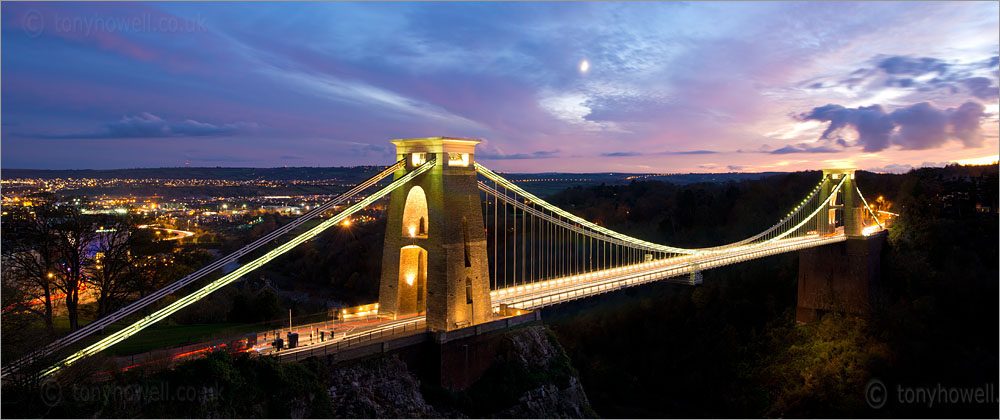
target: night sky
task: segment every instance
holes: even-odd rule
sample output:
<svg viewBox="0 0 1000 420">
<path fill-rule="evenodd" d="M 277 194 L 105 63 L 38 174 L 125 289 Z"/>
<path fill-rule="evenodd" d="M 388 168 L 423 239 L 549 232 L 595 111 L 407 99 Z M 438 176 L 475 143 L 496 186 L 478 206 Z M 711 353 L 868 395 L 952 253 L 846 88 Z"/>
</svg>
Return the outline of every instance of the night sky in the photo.
<svg viewBox="0 0 1000 420">
<path fill-rule="evenodd" d="M 657 3 L 2 3 L 2 167 L 7 168 L 114 168 L 180 166 L 342 166 L 393 162 L 392 138 L 447 136 L 483 138 L 476 158 L 497 170 L 527 172 L 690 172 L 781 171 L 843 166 L 899 172 L 913 166 L 938 166 L 951 162 L 993 162 L 998 154 L 998 52 L 1000 48 L 1000 7 L 997 2 Z"/>
</svg>

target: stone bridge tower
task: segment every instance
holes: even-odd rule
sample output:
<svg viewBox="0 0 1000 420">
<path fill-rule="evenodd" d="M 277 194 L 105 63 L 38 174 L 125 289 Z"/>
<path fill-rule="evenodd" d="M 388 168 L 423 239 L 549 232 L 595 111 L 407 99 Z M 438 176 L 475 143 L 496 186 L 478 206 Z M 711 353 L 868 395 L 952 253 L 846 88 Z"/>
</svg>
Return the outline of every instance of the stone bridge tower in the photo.
<svg viewBox="0 0 1000 420">
<path fill-rule="evenodd" d="M 864 210 L 863 204 L 857 194 L 854 183 L 855 171 L 851 169 L 827 169 L 822 172 L 827 179 L 822 186 L 820 199 L 831 200 L 830 209 L 817 214 L 818 224 L 817 232 L 821 235 L 835 234 L 840 226 L 847 237 L 846 241 L 799 251 L 798 296 L 796 318 L 798 323 L 808 323 L 816 321 L 826 312 L 838 312 L 859 315 L 868 314 L 879 297 L 880 257 L 885 236 L 884 232 L 868 237 L 863 234 Z M 831 196 L 832 189 L 843 179 L 844 183 L 836 196 Z"/>
<path fill-rule="evenodd" d="M 437 160 L 434 167 L 391 193 L 385 236 L 379 297 L 379 312 L 399 318 L 424 313 L 429 330 L 445 331 L 486 322 L 492 319 L 486 240 L 476 171 L 473 164 L 475 147 L 481 140 L 460 138 L 431 137 L 424 138 L 393 140 L 397 150 L 397 160 L 406 159 L 406 165 L 395 173 L 396 180 L 426 161 Z"/>
<path fill-rule="evenodd" d="M 846 235 L 853 238 L 862 237 L 862 222 L 864 217 L 862 204 L 855 191 L 854 179 L 855 169 L 823 169 L 823 175 L 825 180 L 820 193 L 820 199 L 832 200 L 830 209 L 817 215 L 820 235 L 834 233 L 839 225 L 843 227 Z M 844 184 L 838 192 L 836 197 L 831 197 L 832 190 L 844 178 Z"/>
</svg>

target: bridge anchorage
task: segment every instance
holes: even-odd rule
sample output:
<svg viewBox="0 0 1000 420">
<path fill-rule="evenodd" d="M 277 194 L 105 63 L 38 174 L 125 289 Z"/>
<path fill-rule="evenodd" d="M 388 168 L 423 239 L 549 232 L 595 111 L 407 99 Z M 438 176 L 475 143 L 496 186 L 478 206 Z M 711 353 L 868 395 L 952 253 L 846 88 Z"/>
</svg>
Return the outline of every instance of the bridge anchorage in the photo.
<svg viewBox="0 0 1000 420">
<path fill-rule="evenodd" d="M 397 162 L 378 174 L 279 229 L 145 297 L 3 367 L 3 379 L 22 370 L 47 376 L 120 342 L 248 274 L 382 198 L 389 198 L 378 300 L 364 326 L 338 324 L 345 320 L 288 329 L 305 332 L 298 348 L 276 351 L 256 334 L 246 339 L 246 346 L 289 362 L 323 354 L 338 358 L 378 344 L 381 350 L 408 346 L 432 333 L 441 353 L 443 379 L 447 360 L 463 360 L 459 383 L 466 383 L 485 367 L 469 357 L 468 348 L 480 334 L 536 319 L 540 308 L 656 281 L 668 281 L 691 285 L 700 284 L 705 270 L 787 252 L 800 252 L 798 321 L 809 322 L 827 311 L 864 312 L 869 305 L 878 271 L 878 255 L 885 226 L 856 186 L 853 169 L 829 169 L 802 201 L 764 231 L 739 241 L 708 248 L 682 248 L 645 241 L 605 227 L 554 206 L 475 161 L 475 149 L 480 139 L 434 137 L 396 140 Z M 70 347 L 91 334 L 131 317 L 154 303 L 153 312 L 79 350 Z M 157 302 L 232 262 L 242 262 L 242 266 L 167 304 Z M 250 261 L 239 260 L 281 239 L 308 220 L 332 210 L 335 214 Z M 394 180 L 374 192 L 361 194 L 391 175 Z"/>
</svg>

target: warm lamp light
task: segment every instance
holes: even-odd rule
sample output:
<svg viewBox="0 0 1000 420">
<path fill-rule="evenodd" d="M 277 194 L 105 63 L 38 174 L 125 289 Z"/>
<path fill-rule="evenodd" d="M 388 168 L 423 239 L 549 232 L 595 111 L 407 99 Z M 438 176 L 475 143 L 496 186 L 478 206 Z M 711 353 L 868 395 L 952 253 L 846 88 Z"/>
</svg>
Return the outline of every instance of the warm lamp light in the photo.
<svg viewBox="0 0 1000 420">
<path fill-rule="evenodd" d="M 415 275 L 413 274 L 407 274 L 406 277 L 406 283 L 410 286 L 412 286 L 414 282 L 415 278 Z"/>
</svg>

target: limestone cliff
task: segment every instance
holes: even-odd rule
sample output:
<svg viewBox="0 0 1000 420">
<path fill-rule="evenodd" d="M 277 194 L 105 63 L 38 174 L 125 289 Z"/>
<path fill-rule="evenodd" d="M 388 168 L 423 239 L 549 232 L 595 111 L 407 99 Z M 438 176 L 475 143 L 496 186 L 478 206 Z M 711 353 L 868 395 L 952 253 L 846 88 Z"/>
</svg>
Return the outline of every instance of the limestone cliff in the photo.
<svg viewBox="0 0 1000 420">
<path fill-rule="evenodd" d="M 494 362 L 482 378 L 463 391 L 453 392 L 440 387 L 425 378 L 423 380 L 397 356 L 382 357 L 331 369 L 328 377 L 331 411 L 334 416 L 345 418 L 435 418 L 478 417 L 501 418 L 570 418 L 595 417 L 584 390 L 564 351 L 552 335 L 543 326 L 532 326 L 507 332 L 498 337 L 501 342 Z"/>
</svg>

